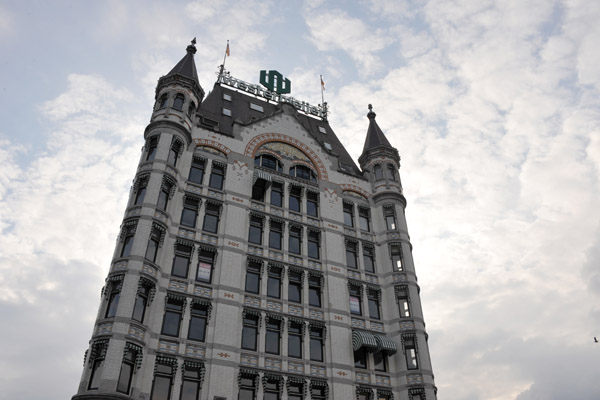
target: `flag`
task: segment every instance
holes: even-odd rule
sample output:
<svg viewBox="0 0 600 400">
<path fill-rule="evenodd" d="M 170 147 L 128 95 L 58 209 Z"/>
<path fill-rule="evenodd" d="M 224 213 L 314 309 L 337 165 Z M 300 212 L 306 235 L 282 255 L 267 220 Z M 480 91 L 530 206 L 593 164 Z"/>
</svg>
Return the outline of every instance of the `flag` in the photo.
<svg viewBox="0 0 600 400">
<path fill-rule="evenodd" d="M 320 78 L 322 90 L 325 90 L 325 84 L 322 78 L 322 75 Z"/>
<path fill-rule="evenodd" d="M 225 52 L 227 56 L 230 56 L 230 52 L 229 41 L 227 41 L 226 52 Z"/>
</svg>

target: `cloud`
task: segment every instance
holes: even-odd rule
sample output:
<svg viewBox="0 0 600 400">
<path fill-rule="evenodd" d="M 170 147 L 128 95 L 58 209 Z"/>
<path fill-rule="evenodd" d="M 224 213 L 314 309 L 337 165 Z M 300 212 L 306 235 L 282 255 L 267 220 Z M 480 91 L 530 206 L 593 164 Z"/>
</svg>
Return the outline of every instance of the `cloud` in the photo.
<svg viewBox="0 0 600 400">
<path fill-rule="evenodd" d="M 15 18 L 13 14 L 8 10 L 7 10 L 5 6 L 0 5 L 0 40 L 6 39 L 14 33 L 15 22 Z"/>
<path fill-rule="evenodd" d="M 129 103 L 134 99 L 127 90 L 117 88 L 98 75 L 69 75 L 67 90 L 39 107 L 51 130 L 46 150 L 35 154 L 28 165 L 19 166 L 7 152 L 1 151 L 0 181 L 3 192 L 0 198 L 0 226 L 2 233 L 0 244 L 0 312 L 6 324 L 0 335 L 1 343 L 12 343 L 0 349 L 0 375 L 8 380 L 2 387 L 7 398 L 39 399 L 39 387 L 27 384 L 32 376 L 37 376 L 49 399 L 67 398 L 75 393 L 83 355 L 94 319 L 101 286 L 109 265 L 111 254 L 105 250 L 113 247 L 131 179 L 139 154 L 143 124 Z M 14 148 L 13 143 L 4 139 L 2 148 Z"/>
<path fill-rule="evenodd" d="M 362 20 L 351 17 L 345 12 L 339 9 L 329 10 L 320 9 L 306 15 L 305 20 L 310 32 L 309 40 L 321 51 L 344 50 L 358 65 L 359 70 L 364 73 L 371 74 L 381 69 L 381 63 L 376 54 L 394 41 L 383 29 L 369 26 Z"/>
</svg>

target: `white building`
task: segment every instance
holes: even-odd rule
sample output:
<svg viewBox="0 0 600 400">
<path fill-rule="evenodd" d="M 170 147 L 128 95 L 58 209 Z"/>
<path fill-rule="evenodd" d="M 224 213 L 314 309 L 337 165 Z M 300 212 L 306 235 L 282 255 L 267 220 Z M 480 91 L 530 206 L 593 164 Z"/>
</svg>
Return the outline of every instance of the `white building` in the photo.
<svg viewBox="0 0 600 400">
<path fill-rule="evenodd" d="M 365 145 L 357 167 L 327 122 L 325 106 L 314 107 L 276 92 L 285 92 L 284 80 L 275 70 L 265 74 L 263 82 L 271 89 L 237 80 L 223 70 L 207 98 L 198 80 L 194 60 L 194 41 L 181 61 L 158 82 L 152 119 L 144 133 L 146 143 L 140 160 L 84 365 L 84 369 L 76 399 L 216 400 L 277 399 L 436 399 L 436 393 L 405 214 L 406 203 L 398 174 L 400 158 L 375 121 L 375 113 L 369 108 Z"/>
</svg>

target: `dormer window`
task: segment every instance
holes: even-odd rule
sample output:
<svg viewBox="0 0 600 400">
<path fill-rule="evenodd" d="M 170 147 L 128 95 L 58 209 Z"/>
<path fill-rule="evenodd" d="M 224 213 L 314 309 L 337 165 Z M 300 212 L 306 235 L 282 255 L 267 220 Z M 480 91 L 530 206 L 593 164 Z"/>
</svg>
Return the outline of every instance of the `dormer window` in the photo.
<svg viewBox="0 0 600 400">
<path fill-rule="evenodd" d="M 294 177 L 303 179 L 308 180 L 312 182 L 317 182 L 317 177 L 314 171 L 307 167 L 302 165 L 297 165 L 290 168 L 289 175 Z"/>
<path fill-rule="evenodd" d="M 253 110 L 261 112 L 264 112 L 264 108 L 263 107 L 259 105 L 254 103 L 250 103 L 250 108 Z"/>
<path fill-rule="evenodd" d="M 254 163 L 255 165 L 270 169 L 275 171 L 282 172 L 283 168 L 281 162 L 273 156 L 264 154 L 256 157 Z"/>
<path fill-rule="evenodd" d="M 173 109 L 180 111 L 182 111 L 184 102 L 184 97 L 182 94 L 178 94 L 175 98 L 173 104 Z"/>
</svg>

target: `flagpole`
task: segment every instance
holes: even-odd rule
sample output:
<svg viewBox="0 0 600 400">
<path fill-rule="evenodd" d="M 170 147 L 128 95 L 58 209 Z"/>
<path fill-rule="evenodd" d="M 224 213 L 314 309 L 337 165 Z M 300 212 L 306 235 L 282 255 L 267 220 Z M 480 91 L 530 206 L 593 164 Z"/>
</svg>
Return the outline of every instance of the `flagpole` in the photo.
<svg viewBox="0 0 600 400">
<path fill-rule="evenodd" d="M 324 103 L 324 83 L 322 77 L 322 75 L 320 75 L 321 92 L 322 96 L 322 106 Z"/>
<path fill-rule="evenodd" d="M 227 40 L 227 44 L 226 49 L 224 55 L 224 59 L 222 65 L 221 63 L 220 71 L 219 75 L 223 75 L 225 65 L 227 54 L 229 50 L 229 40 Z"/>
</svg>

